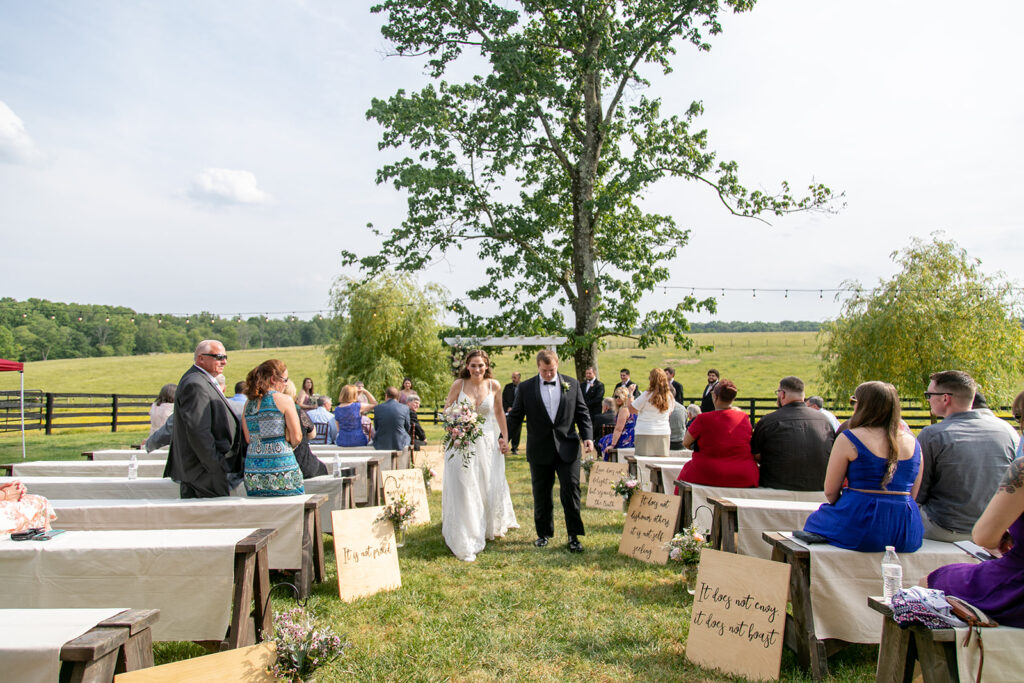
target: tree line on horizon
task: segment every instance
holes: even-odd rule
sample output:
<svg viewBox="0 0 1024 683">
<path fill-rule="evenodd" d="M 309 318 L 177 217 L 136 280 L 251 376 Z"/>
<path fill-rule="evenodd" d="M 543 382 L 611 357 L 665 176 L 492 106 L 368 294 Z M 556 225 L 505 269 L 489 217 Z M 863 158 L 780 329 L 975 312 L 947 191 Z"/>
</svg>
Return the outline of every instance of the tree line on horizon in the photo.
<svg viewBox="0 0 1024 683">
<path fill-rule="evenodd" d="M 227 318 L 204 312 L 189 316 L 139 313 L 128 307 L 55 302 L 33 298 L 23 301 L 0 297 L 0 357 L 26 362 L 56 359 L 191 352 L 202 339 L 220 339 L 228 350 L 299 346 L 324 344 L 329 341 L 330 320 L 319 315 L 308 321 L 295 318 L 277 319 L 255 316 L 240 321 L 237 317 Z"/>
</svg>

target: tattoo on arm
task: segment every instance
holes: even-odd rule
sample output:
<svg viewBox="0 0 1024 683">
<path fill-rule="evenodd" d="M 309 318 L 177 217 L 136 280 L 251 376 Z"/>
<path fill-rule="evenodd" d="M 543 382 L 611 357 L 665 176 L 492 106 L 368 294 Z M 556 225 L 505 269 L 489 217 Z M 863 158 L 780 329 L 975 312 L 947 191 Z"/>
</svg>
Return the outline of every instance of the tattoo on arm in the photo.
<svg viewBox="0 0 1024 683">
<path fill-rule="evenodd" d="M 1024 457 L 1013 460 L 1008 468 L 999 486 L 999 491 L 1012 494 L 1024 488 Z"/>
</svg>

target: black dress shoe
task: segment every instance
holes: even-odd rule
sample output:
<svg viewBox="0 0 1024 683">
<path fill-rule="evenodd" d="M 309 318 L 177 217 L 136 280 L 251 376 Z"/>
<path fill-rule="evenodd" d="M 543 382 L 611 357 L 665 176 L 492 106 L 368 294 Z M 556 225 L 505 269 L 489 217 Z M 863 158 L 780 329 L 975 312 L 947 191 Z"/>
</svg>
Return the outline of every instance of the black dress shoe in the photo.
<svg viewBox="0 0 1024 683">
<path fill-rule="evenodd" d="M 585 550 L 582 545 L 576 536 L 570 536 L 567 546 L 569 552 L 574 553 L 581 553 Z"/>
<path fill-rule="evenodd" d="M 541 548 L 548 546 L 548 538 L 541 536 L 535 539 L 534 544 L 536 547 Z"/>
</svg>

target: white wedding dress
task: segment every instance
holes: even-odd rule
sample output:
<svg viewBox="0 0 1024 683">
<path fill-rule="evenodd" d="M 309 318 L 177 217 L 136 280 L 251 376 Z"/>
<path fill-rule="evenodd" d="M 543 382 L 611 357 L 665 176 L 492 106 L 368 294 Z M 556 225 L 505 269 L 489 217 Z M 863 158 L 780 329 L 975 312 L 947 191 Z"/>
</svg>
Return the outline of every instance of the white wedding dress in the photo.
<svg viewBox="0 0 1024 683">
<path fill-rule="evenodd" d="M 442 491 L 442 535 L 448 547 L 459 560 L 473 561 L 484 548 L 487 540 L 503 537 L 509 529 L 518 528 L 506 478 L 504 457 L 499 448 L 498 441 L 500 433 L 494 413 L 494 392 L 487 394 L 477 411 L 486 418 L 482 428 L 483 435 L 473 444 L 473 455 L 465 468 L 461 454 L 446 450 Z M 473 402 L 461 389 L 457 400 Z"/>
</svg>

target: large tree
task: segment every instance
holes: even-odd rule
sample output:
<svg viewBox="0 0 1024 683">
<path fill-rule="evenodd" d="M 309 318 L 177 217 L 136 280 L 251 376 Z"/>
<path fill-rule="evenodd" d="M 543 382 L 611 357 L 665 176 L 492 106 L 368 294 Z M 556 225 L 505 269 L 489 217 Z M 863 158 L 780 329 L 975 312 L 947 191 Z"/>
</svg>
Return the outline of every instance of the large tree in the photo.
<svg viewBox="0 0 1024 683">
<path fill-rule="evenodd" d="M 412 377 L 415 388 L 425 403 L 440 401 L 446 394 L 451 379 L 448 366 L 448 356 L 439 338 L 444 292 L 437 284 L 420 288 L 410 276 L 391 273 L 382 275 L 371 281 L 361 281 L 340 277 L 332 292 L 335 329 L 326 352 L 328 369 L 327 390 L 336 397 L 342 385 L 362 380 L 369 391 L 380 397 L 388 385 L 400 386 L 404 376 Z"/>
<path fill-rule="evenodd" d="M 408 214 L 401 226 L 376 233 L 384 237 L 378 253 L 361 258 L 345 251 L 345 263 L 359 263 L 370 276 L 392 269 L 419 270 L 448 249 L 473 249 L 487 264 L 488 281 L 453 303 L 464 334 L 475 335 L 567 333 L 578 372 L 595 363 L 600 340 L 607 335 L 638 335 L 641 347 L 671 338 L 682 347 L 691 347 L 685 313 L 703 308 L 714 311 L 714 301 L 687 297 L 674 307 L 640 316 L 640 299 L 669 277 L 668 263 L 689 238 L 671 217 L 644 211 L 637 202 L 654 183 L 669 177 L 698 181 L 718 196 L 729 212 L 748 217 L 830 207 L 831 192 L 820 184 L 811 184 L 807 197 L 795 198 L 785 182 L 777 195 L 747 190 L 740 182 L 735 161 L 719 162 L 707 146 L 707 132 L 691 128 L 703 107 L 696 101 L 683 114 L 663 114 L 660 100 L 639 94 L 648 84 L 647 72 L 670 72 L 670 59 L 680 44 L 708 51 L 708 37 L 721 32 L 718 16 L 723 7 L 739 12 L 753 8 L 753 0 L 697 1 L 665 0 L 385 0 L 371 9 L 387 16 L 382 31 L 398 55 L 427 57 L 430 74 L 438 81 L 411 95 L 401 90 L 387 100 L 374 99 L 367 115 L 385 128 L 380 147 L 415 153 L 380 168 L 377 179 L 408 193 Z M 461 84 L 442 78 L 459 61 L 484 72 Z M 495 301 L 499 312 L 489 318 L 475 313 L 468 302 Z"/>
<path fill-rule="evenodd" d="M 944 370 L 964 370 L 973 376 L 991 403 L 1009 401 L 1018 390 L 1024 367 L 1024 332 L 1021 327 L 1020 298 L 1013 285 L 997 275 L 984 275 L 979 263 L 953 241 L 933 235 L 933 241 L 914 239 L 908 247 L 891 255 L 902 271 L 868 291 L 857 282 L 845 282 L 846 296 L 840 317 L 823 325 L 819 336 L 823 361 L 822 376 L 832 396 L 847 396 L 862 381 L 881 380 L 893 383 L 903 397 L 921 397 L 932 373 Z"/>
</svg>

